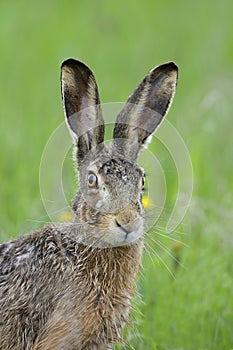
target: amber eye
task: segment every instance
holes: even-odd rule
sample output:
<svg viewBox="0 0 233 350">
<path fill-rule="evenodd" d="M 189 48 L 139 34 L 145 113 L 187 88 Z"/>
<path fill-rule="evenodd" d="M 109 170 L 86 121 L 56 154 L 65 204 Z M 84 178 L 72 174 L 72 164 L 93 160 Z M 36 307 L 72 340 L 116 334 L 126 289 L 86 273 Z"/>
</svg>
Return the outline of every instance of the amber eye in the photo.
<svg viewBox="0 0 233 350">
<path fill-rule="evenodd" d="M 145 178 L 144 175 L 141 179 L 141 188 L 143 192 L 145 188 Z"/>
<path fill-rule="evenodd" d="M 88 183 L 89 187 L 94 188 L 92 187 L 97 187 L 98 182 L 97 180 L 97 176 L 94 174 L 89 174 L 88 179 Z"/>
</svg>

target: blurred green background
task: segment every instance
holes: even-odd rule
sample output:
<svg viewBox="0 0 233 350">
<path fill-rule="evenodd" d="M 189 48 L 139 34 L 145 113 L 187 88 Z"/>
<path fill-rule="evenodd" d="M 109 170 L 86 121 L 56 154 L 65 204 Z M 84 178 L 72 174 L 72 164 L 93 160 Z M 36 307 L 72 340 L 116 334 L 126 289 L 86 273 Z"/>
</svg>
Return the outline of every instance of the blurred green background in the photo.
<svg viewBox="0 0 233 350">
<path fill-rule="evenodd" d="M 142 271 L 137 285 L 142 301 L 136 304 L 135 322 L 126 336 L 125 349 L 192 350 L 229 350 L 233 348 L 233 209 L 232 192 L 233 188 L 232 163 L 233 154 L 232 141 L 233 124 L 232 116 L 233 66 L 233 4 L 232 0 L 212 1 L 208 0 L 186 1 L 150 1 L 136 2 L 119 0 L 115 2 L 105 1 L 46 1 L 0 0 L 0 96 L 1 100 L 0 135 L 1 144 L 0 161 L 0 235 L 2 241 L 35 229 L 48 220 L 40 198 L 39 179 L 39 167 L 42 153 L 49 136 L 63 120 L 59 78 L 61 61 L 69 57 L 75 57 L 87 63 L 94 71 L 98 82 L 102 102 L 113 102 L 124 101 L 148 71 L 156 65 L 173 59 L 180 67 L 178 90 L 168 118 L 181 134 L 190 152 L 194 174 L 194 190 L 189 212 L 184 222 L 171 234 L 165 234 L 158 227 L 147 239 Z M 75 184 L 71 163 L 69 163 L 72 192 Z M 168 173 L 168 188 L 174 184 Z M 151 149 L 159 153 L 159 148 L 152 144 Z M 176 265 L 175 259 L 179 259 L 181 263 Z"/>
</svg>

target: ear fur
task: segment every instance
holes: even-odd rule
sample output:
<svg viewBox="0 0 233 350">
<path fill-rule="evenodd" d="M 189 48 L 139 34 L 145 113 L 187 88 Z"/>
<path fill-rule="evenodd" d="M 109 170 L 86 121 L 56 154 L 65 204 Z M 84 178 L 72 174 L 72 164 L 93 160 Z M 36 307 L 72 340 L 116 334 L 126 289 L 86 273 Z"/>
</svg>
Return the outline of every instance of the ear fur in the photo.
<svg viewBox="0 0 233 350">
<path fill-rule="evenodd" d="M 167 113 L 171 105 L 176 89 L 178 74 L 178 68 L 175 63 L 169 62 L 155 68 L 148 73 L 143 80 L 128 99 L 122 110 L 119 114 L 116 121 L 113 134 L 114 140 L 114 146 L 118 152 L 133 161 L 135 161 L 142 146 L 146 144 L 151 135 L 155 132 Z"/>
<path fill-rule="evenodd" d="M 92 149 L 96 148 L 98 144 L 102 143 L 104 140 L 104 122 L 100 105 L 99 95 L 96 81 L 93 72 L 83 63 L 73 59 L 68 59 L 62 63 L 61 72 L 61 85 L 63 102 L 67 123 L 71 133 L 77 146 L 77 158 L 78 162 L 83 160 L 86 154 Z"/>
</svg>

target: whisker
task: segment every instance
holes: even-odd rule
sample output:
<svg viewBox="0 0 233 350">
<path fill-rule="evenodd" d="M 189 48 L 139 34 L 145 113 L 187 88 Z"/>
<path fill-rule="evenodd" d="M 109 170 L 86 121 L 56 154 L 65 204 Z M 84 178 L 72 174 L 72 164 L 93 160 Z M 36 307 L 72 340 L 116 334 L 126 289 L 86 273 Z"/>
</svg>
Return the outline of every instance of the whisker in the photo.
<svg viewBox="0 0 233 350">
<path fill-rule="evenodd" d="M 170 235 L 163 234 L 160 232 L 156 232 L 157 235 L 164 237 L 174 242 L 176 242 L 180 243 L 184 246 L 188 248 L 189 248 L 191 247 L 182 241 L 175 238 L 168 236 Z"/>
<path fill-rule="evenodd" d="M 147 253 L 153 265 L 155 266 L 155 259 L 154 261 L 152 254 L 151 256 L 151 251 L 156 254 L 156 252 L 154 252 L 152 247 L 149 246 L 149 250 L 145 244 L 145 246 L 144 248 L 146 255 Z M 145 243 L 148 244 L 148 242 Z"/>
<path fill-rule="evenodd" d="M 159 260 L 167 270 L 174 280 L 176 280 L 176 278 L 174 274 L 165 262 L 155 250 L 154 251 L 155 254 Z"/>
<path fill-rule="evenodd" d="M 162 243 L 161 241 L 157 241 L 152 239 L 154 243 L 155 243 L 170 256 L 174 261 L 175 262 L 177 263 L 177 258 L 174 256 L 172 254 Z M 186 269 L 186 267 L 184 265 L 179 262 L 179 264 L 182 268 Z"/>
<path fill-rule="evenodd" d="M 180 231 L 176 229 L 177 230 L 175 230 L 168 234 L 174 234 L 187 235 L 187 233 L 182 231 Z M 163 231 L 164 233 L 165 229 L 165 228 L 159 225 L 156 225 L 156 229 L 160 230 L 158 231 Z"/>
</svg>

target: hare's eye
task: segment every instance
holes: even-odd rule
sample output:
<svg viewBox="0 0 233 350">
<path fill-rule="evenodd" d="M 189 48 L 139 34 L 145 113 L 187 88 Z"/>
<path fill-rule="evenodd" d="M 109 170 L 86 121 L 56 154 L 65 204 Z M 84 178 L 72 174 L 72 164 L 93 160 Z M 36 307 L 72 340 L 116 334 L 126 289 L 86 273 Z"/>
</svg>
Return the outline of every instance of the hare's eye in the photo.
<svg viewBox="0 0 233 350">
<path fill-rule="evenodd" d="M 98 182 L 97 180 L 97 176 L 94 174 L 89 174 L 88 179 L 88 183 L 89 187 L 97 187 Z"/>
<path fill-rule="evenodd" d="M 145 178 L 144 175 L 141 179 L 141 188 L 143 192 L 145 189 Z"/>
</svg>

